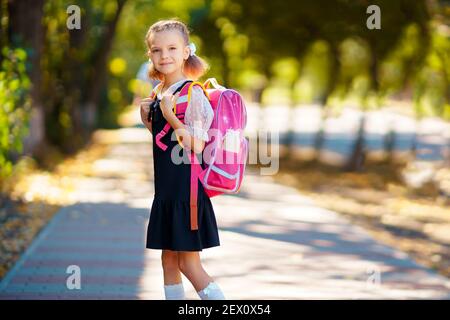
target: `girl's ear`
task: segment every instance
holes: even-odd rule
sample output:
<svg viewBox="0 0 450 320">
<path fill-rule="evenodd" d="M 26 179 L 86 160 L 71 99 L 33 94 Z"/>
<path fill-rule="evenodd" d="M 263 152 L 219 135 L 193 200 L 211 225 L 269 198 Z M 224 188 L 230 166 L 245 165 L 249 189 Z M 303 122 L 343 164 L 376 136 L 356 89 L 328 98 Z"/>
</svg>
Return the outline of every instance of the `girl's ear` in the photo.
<svg viewBox="0 0 450 320">
<path fill-rule="evenodd" d="M 184 47 L 183 56 L 184 60 L 187 60 L 189 58 L 190 52 L 190 48 L 187 46 Z"/>
</svg>

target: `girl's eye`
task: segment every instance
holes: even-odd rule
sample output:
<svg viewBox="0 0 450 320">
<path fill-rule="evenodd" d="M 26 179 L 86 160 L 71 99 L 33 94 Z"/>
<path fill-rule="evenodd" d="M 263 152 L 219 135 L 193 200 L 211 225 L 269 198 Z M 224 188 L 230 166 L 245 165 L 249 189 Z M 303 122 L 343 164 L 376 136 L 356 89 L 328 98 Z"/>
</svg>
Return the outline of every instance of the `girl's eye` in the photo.
<svg viewBox="0 0 450 320">
<path fill-rule="evenodd" d="M 173 47 L 171 48 L 169 49 L 171 50 L 175 50 L 177 48 Z"/>
<path fill-rule="evenodd" d="M 159 49 L 155 49 L 151 52 L 154 53 L 159 51 Z"/>
</svg>

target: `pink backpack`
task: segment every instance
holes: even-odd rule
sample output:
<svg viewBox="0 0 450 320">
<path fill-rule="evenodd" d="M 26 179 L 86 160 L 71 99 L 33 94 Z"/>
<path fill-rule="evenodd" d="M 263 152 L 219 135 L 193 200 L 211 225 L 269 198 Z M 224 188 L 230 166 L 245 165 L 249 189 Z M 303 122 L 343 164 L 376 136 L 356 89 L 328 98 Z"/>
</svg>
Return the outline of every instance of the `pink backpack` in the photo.
<svg viewBox="0 0 450 320">
<path fill-rule="evenodd" d="M 184 123 L 184 115 L 192 87 L 197 84 L 202 88 L 209 100 L 214 112 L 214 118 L 208 131 L 209 141 L 205 143 L 205 147 L 203 151 L 202 167 L 194 153 L 190 151 L 189 156 L 191 163 L 191 184 L 190 188 L 191 230 L 198 230 L 197 215 L 198 178 L 202 184 L 206 193 L 210 198 L 221 194 L 234 194 L 239 192 L 244 175 L 248 153 L 248 139 L 243 135 L 247 122 L 246 108 L 243 99 L 237 91 L 220 86 L 214 78 L 209 78 L 204 83 L 194 82 L 187 86 L 184 83 L 180 90 L 180 94 L 174 110 L 177 117 Z M 171 129 L 168 123 L 157 136 L 156 144 L 165 151 L 165 146 L 161 144 L 161 138 Z M 213 88 L 208 88 L 211 83 Z M 181 98 L 186 95 L 186 98 Z"/>
<path fill-rule="evenodd" d="M 200 180 L 204 187 L 206 193 L 211 197 L 225 193 L 229 194 L 238 193 L 240 188 L 245 170 L 245 166 L 248 154 L 248 142 L 244 135 L 244 131 L 247 123 L 247 115 L 245 105 L 243 99 L 237 91 L 220 86 L 214 77 L 206 80 L 204 86 L 215 115 L 208 133 L 210 140 L 205 144 L 204 157 L 206 168 L 200 172 L 199 176 Z M 209 90 L 210 83 L 214 88 Z"/>
</svg>

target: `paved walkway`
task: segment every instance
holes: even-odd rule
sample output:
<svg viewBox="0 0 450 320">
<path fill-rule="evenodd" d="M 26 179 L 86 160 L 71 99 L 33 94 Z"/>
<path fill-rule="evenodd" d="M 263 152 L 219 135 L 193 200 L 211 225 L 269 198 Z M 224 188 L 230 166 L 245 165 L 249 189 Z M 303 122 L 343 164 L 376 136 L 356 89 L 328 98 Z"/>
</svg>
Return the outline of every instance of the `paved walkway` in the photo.
<svg viewBox="0 0 450 320">
<path fill-rule="evenodd" d="M 450 299 L 450 280 L 416 264 L 405 254 L 377 242 L 364 231 L 336 213 L 321 208 L 292 188 L 275 183 L 271 177 L 260 176 L 256 170 L 249 168 L 239 195 L 212 198 L 220 229 L 221 246 L 205 250 L 201 253 L 205 268 L 218 282 L 228 299 Z M 164 295 L 162 287 L 163 282 L 159 251 L 145 249 L 145 234 L 153 192 L 151 148 L 150 137 L 145 129 L 131 128 L 117 130 L 118 142 L 112 144 L 107 156 L 94 163 L 95 176 L 81 178 L 75 196 L 76 204 L 63 208 L 46 227 L 0 284 L 0 299 L 162 299 Z M 189 281 L 183 277 L 188 299 L 199 299 Z M 81 289 L 70 289 L 79 270 Z"/>
</svg>

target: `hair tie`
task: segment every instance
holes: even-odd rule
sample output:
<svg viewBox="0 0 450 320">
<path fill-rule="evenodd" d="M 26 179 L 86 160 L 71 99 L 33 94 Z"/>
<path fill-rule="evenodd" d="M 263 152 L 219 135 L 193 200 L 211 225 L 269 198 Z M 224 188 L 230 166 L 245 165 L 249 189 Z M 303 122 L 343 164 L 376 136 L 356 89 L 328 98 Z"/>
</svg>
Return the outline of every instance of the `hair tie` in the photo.
<svg viewBox="0 0 450 320">
<path fill-rule="evenodd" d="M 190 43 L 188 44 L 190 45 L 188 45 L 190 49 L 190 56 L 194 56 L 196 51 L 196 47 L 194 43 L 192 42 Z"/>
</svg>

